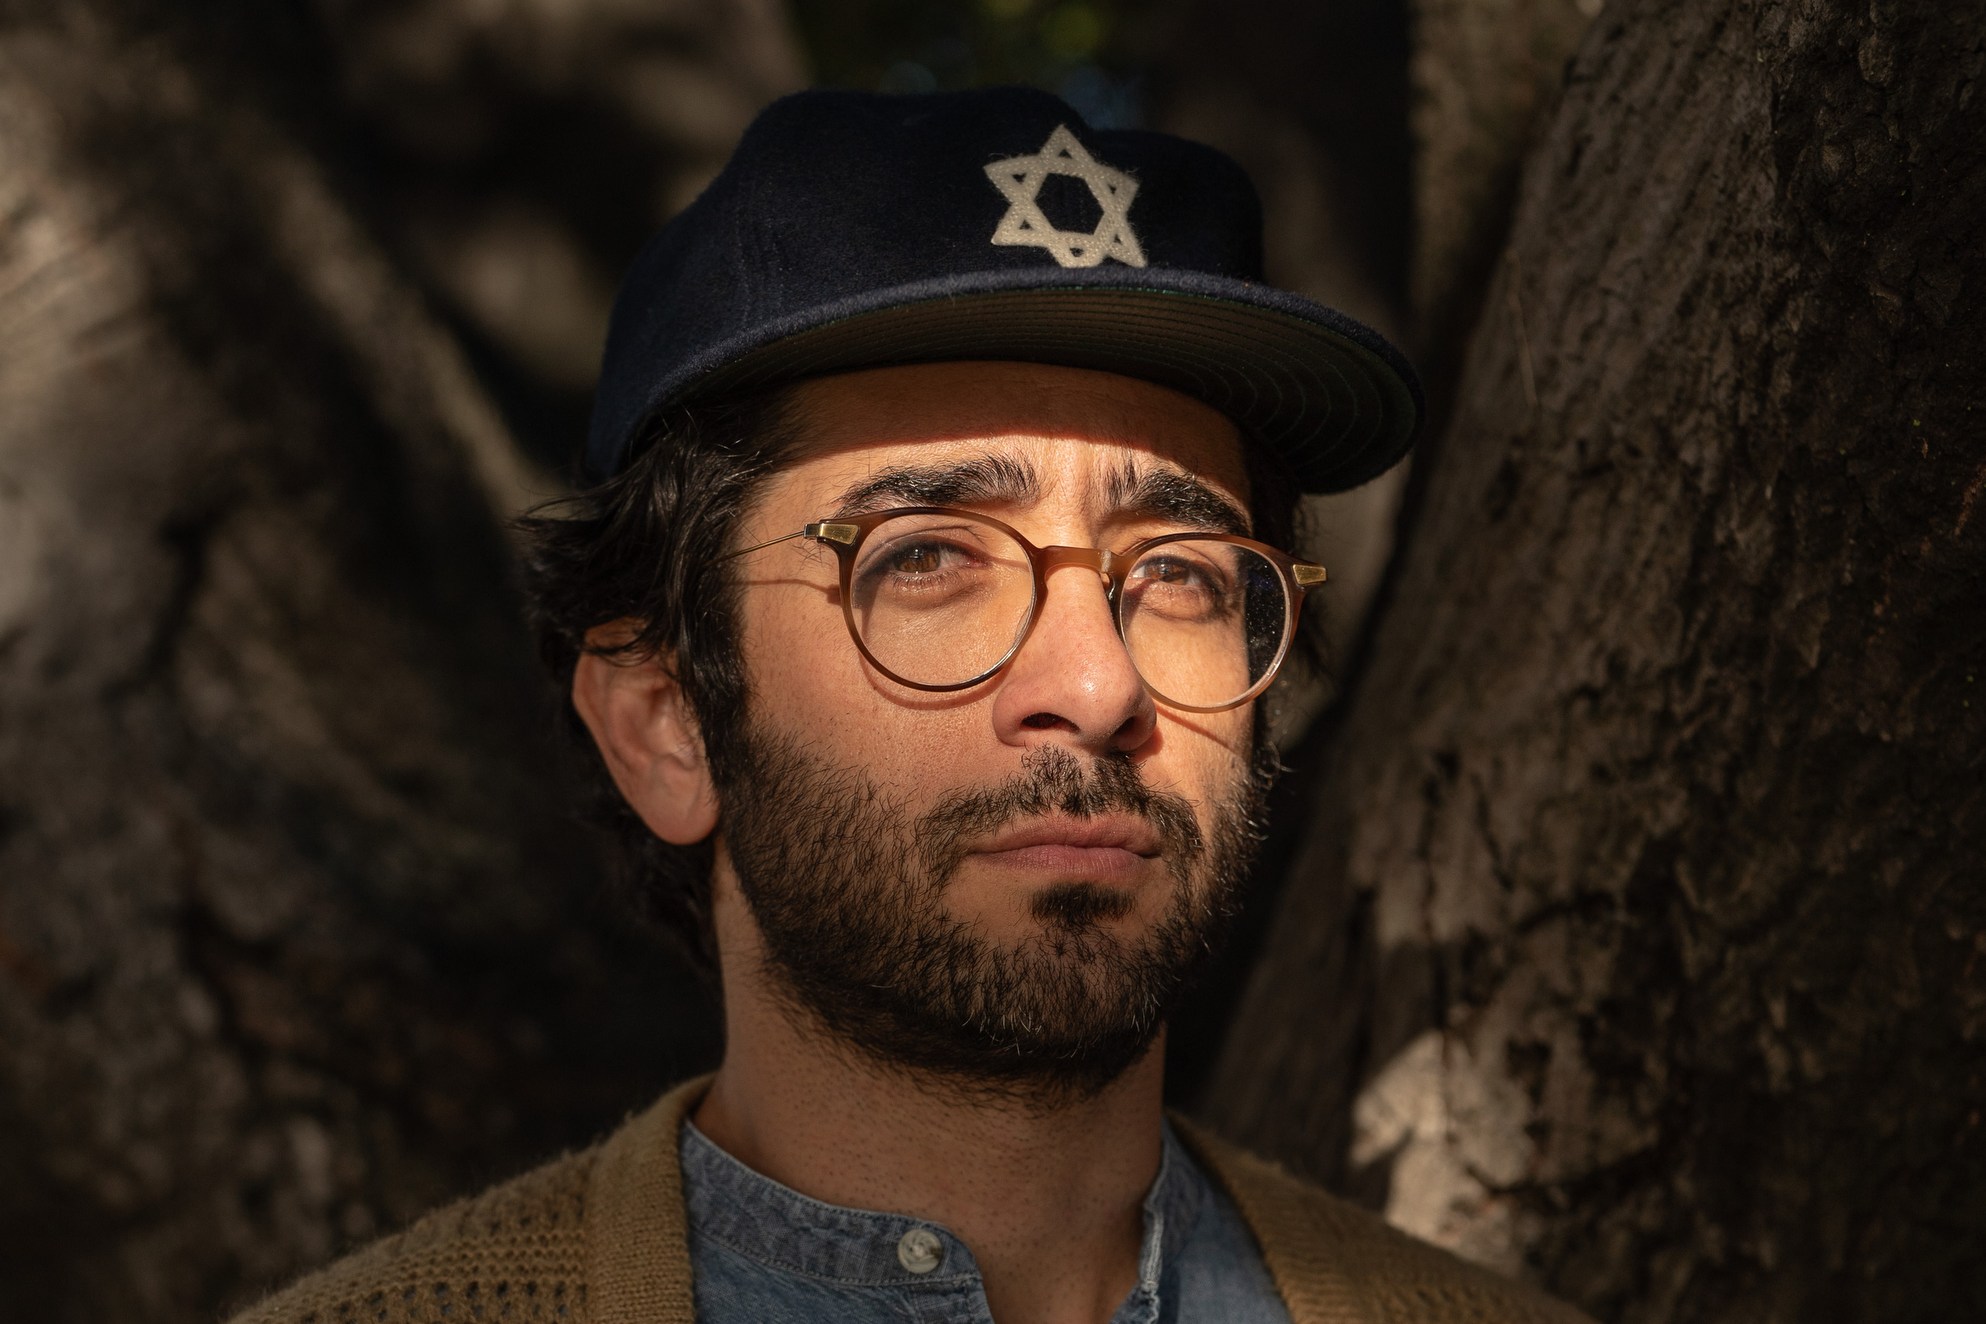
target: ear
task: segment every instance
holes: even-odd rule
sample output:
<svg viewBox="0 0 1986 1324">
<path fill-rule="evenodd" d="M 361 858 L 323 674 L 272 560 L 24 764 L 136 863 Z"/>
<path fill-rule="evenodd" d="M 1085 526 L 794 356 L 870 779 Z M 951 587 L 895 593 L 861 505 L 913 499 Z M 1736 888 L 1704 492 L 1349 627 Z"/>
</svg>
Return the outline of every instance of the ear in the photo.
<svg viewBox="0 0 1986 1324">
<path fill-rule="evenodd" d="M 618 622 L 590 631 L 573 675 L 572 698 L 624 800 L 658 838 L 682 846 L 702 840 L 714 830 L 718 816 L 718 800 L 709 773 L 702 737 L 667 655 L 625 661 L 593 651 L 627 641 L 634 633 L 632 623 Z"/>
</svg>

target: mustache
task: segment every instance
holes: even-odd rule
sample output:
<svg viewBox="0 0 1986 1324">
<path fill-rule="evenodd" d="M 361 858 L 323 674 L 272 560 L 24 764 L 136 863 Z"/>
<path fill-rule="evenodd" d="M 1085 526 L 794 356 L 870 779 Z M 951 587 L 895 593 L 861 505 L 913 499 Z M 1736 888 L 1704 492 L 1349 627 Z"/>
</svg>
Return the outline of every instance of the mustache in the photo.
<svg viewBox="0 0 1986 1324">
<path fill-rule="evenodd" d="M 1159 837 L 1162 856 L 1175 874 L 1183 874 L 1191 863 L 1205 853 L 1206 843 L 1190 803 L 1181 797 L 1149 788 L 1128 756 L 1101 756 L 1086 760 L 1059 746 L 1043 746 L 1024 756 L 1019 774 L 995 785 L 954 792 L 917 819 L 915 836 L 928 876 L 936 883 L 948 878 L 967 855 L 967 845 L 1017 820 L 1057 812 L 1077 820 L 1114 812 L 1137 815 L 1150 824 Z"/>
</svg>

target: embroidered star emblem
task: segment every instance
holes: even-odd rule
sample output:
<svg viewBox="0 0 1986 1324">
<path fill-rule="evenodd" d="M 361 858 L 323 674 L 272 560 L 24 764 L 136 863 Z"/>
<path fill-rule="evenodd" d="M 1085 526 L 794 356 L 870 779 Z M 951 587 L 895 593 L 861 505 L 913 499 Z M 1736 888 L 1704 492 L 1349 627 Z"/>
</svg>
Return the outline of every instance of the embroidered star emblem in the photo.
<svg viewBox="0 0 1986 1324">
<path fill-rule="evenodd" d="M 987 176 L 1009 203 L 991 239 L 992 244 L 1042 247 L 1063 268 L 1096 267 L 1109 257 L 1136 268 L 1146 266 L 1146 259 L 1128 219 L 1128 210 L 1139 186 L 1132 176 L 1096 161 L 1065 126 L 1057 126 L 1037 154 L 1004 159 L 985 166 Z M 1059 230 L 1050 223 L 1037 202 L 1044 179 L 1052 173 L 1071 176 L 1087 184 L 1102 213 L 1093 233 Z"/>
</svg>

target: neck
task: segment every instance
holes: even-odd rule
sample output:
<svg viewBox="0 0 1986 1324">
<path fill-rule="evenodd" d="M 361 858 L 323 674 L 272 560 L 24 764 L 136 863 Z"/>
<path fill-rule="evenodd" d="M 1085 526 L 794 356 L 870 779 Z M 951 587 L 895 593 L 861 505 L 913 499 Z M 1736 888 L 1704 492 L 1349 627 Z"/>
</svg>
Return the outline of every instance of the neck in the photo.
<svg viewBox="0 0 1986 1324">
<path fill-rule="evenodd" d="M 967 1243 L 979 1265 L 994 1320 L 1066 1324 L 1101 1324 L 1135 1285 L 1144 1199 L 1159 1167 L 1161 1144 L 1163 1042 L 1095 1097 L 1048 1108 L 956 1091 L 871 1063 L 795 1012 L 769 988 L 754 926 L 727 924 L 720 913 L 727 1036 L 726 1057 L 693 1121 L 709 1139 L 751 1168 L 806 1195 L 832 1204 L 895 1213 L 942 1225 Z"/>
</svg>

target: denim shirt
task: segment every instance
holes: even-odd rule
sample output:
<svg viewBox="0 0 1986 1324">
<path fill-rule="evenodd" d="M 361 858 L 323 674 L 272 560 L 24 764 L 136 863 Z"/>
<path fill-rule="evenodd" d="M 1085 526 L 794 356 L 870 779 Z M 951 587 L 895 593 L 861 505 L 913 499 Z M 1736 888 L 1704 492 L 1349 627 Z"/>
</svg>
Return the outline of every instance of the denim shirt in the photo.
<svg viewBox="0 0 1986 1324">
<path fill-rule="evenodd" d="M 686 1121 L 681 1130 L 680 1154 L 697 1319 L 705 1324 L 855 1324 L 859 1321 L 915 1321 L 919 1324 L 992 1324 L 981 1275 L 968 1246 L 942 1226 L 898 1215 L 833 1206 L 800 1194 L 747 1167 L 720 1149 Z M 1184 1150 L 1167 1126 L 1159 1172 L 1143 1204 L 1144 1231 L 1139 1256 L 1139 1281 L 1112 1317 L 1111 1324 L 1289 1324 L 1289 1317 L 1240 1214 Z"/>
</svg>

